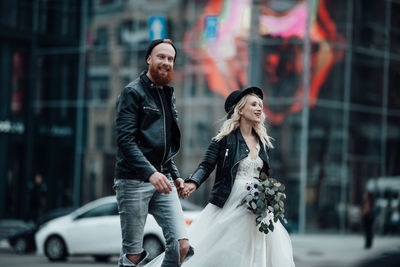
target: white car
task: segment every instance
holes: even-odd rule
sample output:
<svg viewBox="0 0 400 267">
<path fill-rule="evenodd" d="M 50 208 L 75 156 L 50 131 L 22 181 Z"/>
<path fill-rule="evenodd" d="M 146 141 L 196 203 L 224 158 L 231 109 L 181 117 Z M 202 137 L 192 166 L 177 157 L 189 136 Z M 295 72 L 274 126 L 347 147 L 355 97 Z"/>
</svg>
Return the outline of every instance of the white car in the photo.
<svg viewBox="0 0 400 267">
<path fill-rule="evenodd" d="M 67 256 L 80 255 L 90 255 L 94 257 L 96 261 L 107 261 L 112 255 L 119 255 L 121 248 L 121 232 L 117 204 L 115 196 L 109 196 L 91 202 L 69 214 L 50 221 L 42 226 L 35 236 L 35 239 L 38 255 L 46 255 L 50 261 L 61 261 L 66 260 Z M 161 229 L 156 222 L 153 216 L 149 215 L 144 230 L 144 248 L 150 253 L 149 258 L 153 258 L 160 254 L 164 250 L 165 242 Z M 184 200 L 182 202 L 186 226 L 190 224 L 200 212 L 201 208 Z"/>
</svg>

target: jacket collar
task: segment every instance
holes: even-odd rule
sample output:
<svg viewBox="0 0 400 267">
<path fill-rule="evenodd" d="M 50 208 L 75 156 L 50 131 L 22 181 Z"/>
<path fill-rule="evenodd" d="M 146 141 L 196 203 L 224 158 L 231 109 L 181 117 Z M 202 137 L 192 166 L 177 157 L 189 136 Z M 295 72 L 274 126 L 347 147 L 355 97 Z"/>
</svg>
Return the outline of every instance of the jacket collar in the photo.
<svg viewBox="0 0 400 267">
<path fill-rule="evenodd" d="M 242 135 L 239 127 L 235 130 L 235 134 L 238 139 L 238 155 L 239 160 L 247 156 L 249 152 L 249 149 L 244 139 L 243 135 Z M 259 136 L 256 134 L 260 147 L 259 156 L 263 161 L 269 165 L 269 158 L 267 153 L 263 145 L 260 140 Z"/>
<path fill-rule="evenodd" d="M 143 83 L 144 84 L 146 88 L 148 88 L 154 92 L 156 92 L 157 88 L 154 82 L 150 80 L 148 76 L 146 75 L 147 71 L 142 71 L 141 75 L 140 73 L 140 78 Z M 163 86 L 163 89 L 167 91 L 166 92 L 170 93 L 173 89 L 173 88 L 167 85 L 168 86 Z"/>
</svg>

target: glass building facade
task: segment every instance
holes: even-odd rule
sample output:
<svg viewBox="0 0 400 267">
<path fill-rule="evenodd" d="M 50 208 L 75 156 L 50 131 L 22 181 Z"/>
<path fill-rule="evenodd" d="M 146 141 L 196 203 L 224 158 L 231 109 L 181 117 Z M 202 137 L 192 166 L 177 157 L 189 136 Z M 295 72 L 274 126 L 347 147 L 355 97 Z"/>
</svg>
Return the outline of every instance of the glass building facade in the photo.
<svg viewBox="0 0 400 267">
<path fill-rule="evenodd" d="M 72 198 L 74 170 L 76 163 L 77 114 L 83 112 L 78 107 L 79 90 L 84 89 L 79 84 L 79 50 L 81 30 L 82 5 L 80 1 L 35 1 L 18 0 L 16 1 L 0 1 L 0 51 L 1 55 L 0 78 L 2 86 L 0 92 L 0 218 L 27 218 L 29 203 L 29 185 L 33 180 L 35 173 L 42 173 L 49 189 L 47 193 L 47 209 L 72 205 Z"/>
<path fill-rule="evenodd" d="M 47 208 L 82 204 L 99 197 L 112 194 L 113 170 L 116 147 L 114 127 L 115 101 L 124 86 L 137 77 L 146 67 L 144 56 L 151 37 L 163 37 L 173 39 L 178 51 L 173 85 L 176 93 L 182 136 L 181 149 L 175 160 L 184 178 L 197 167 L 210 140 L 217 132 L 224 116 L 223 101 L 231 91 L 254 85 L 264 90 L 264 111 L 267 115 L 269 133 L 275 140 L 271 153 L 273 176 L 287 184 L 287 216 L 291 228 L 301 232 L 358 230 L 360 226 L 360 207 L 367 182 L 378 177 L 400 177 L 400 92 L 398 84 L 400 69 L 400 22 L 396 15 L 400 8 L 399 0 L 369 1 L 298 0 L 240 1 L 216 0 L 157 0 L 25 1 L 19 0 L 12 4 L 1 0 L 1 50 L 0 147 L 1 217 L 22 217 L 27 201 L 20 197 L 27 189 L 25 185 L 35 172 L 42 172 L 49 187 L 51 205 Z M 211 178 L 191 196 L 190 201 L 205 205 L 213 182 Z"/>
</svg>

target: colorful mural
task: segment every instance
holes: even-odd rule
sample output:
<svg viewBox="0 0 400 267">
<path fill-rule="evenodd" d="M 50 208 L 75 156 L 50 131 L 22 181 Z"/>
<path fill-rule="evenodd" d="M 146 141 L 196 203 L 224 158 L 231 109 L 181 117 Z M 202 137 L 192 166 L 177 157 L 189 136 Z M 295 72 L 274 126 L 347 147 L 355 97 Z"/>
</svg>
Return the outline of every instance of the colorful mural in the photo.
<svg viewBox="0 0 400 267">
<path fill-rule="evenodd" d="M 195 24 L 184 36 L 184 50 L 191 58 L 195 64 L 202 67 L 211 90 L 227 97 L 231 91 L 243 88 L 248 85 L 248 71 L 249 63 L 248 50 L 251 14 L 251 0 L 210 0 Z M 307 1 L 299 1 L 286 11 L 277 12 L 265 5 L 261 7 L 259 21 L 259 32 L 261 37 L 270 40 L 279 40 L 275 46 L 263 47 L 261 63 L 263 84 L 268 84 L 269 90 L 263 89 L 267 97 L 292 97 L 298 100 L 291 103 L 289 107 L 273 107 L 265 103 L 265 111 L 269 120 L 273 124 L 281 124 L 288 114 L 298 112 L 303 108 L 303 91 L 302 84 L 303 62 L 303 42 L 305 38 L 307 21 Z M 330 16 L 324 0 L 313 0 L 311 9 L 310 38 L 312 45 L 312 53 L 310 61 L 310 76 L 309 107 L 315 106 L 321 88 L 334 64 L 343 60 L 343 52 L 333 49 L 331 42 L 344 42 L 344 38 L 337 32 L 335 23 Z M 204 20 L 209 16 L 217 17 L 218 25 L 216 38 L 208 39 Z"/>
</svg>

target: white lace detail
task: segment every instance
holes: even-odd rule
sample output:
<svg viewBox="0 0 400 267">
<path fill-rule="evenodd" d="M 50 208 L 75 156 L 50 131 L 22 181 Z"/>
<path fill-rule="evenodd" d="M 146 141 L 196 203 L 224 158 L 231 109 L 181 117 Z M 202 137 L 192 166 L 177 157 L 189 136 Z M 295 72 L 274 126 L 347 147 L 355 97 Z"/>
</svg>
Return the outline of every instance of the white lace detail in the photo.
<svg viewBox="0 0 400 267">
<path fill-rule="evenodd" d="M 256 159 L 251 159 L 249 155 L 247 157 L 240 161 L 238 167 L 237 175 L 236 179 L 251 179 L 254 177 L 258 177 L 259 173 L 259 172 L 258 168 L 262 168 L 263 164 L 262 160 L 258 155 Z M 259 145 L 257 145 L 257 149 L 259 150 Z"/>
</svg>

